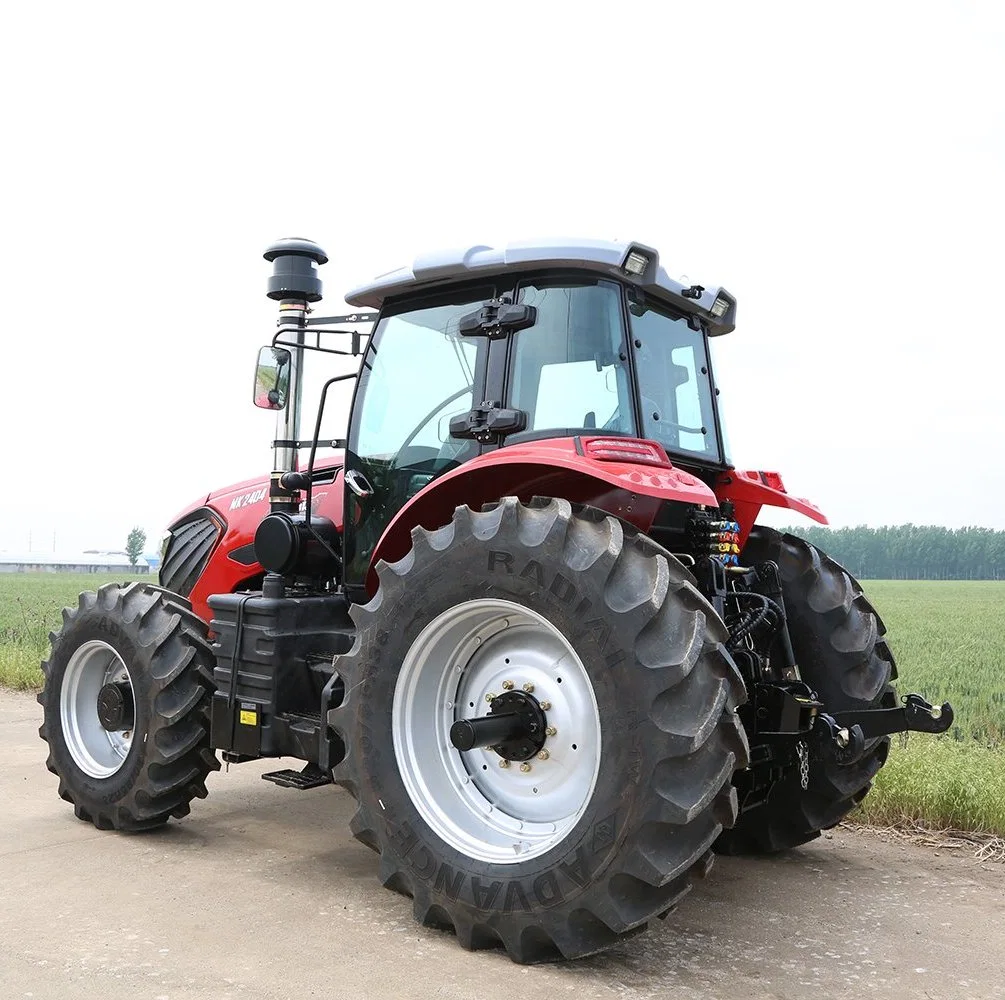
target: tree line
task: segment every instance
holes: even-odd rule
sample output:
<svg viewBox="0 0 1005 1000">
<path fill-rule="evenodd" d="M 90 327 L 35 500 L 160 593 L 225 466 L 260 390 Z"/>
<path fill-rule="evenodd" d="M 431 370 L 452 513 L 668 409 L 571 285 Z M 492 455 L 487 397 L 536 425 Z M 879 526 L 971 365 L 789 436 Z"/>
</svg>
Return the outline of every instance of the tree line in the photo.
<svg viewBox="0 0 1005 1000">
<path fill-rule="evenodd" d="M 856 577 L 878 579 L 991 580 L 1005 580 L 1005 532 L 981 527 L 951 528 L 909 524 L 874 528 L 862 526 L 833 529 L 815 526 L 785 529 L 817 546 L 839 562 Z"/>
</svg>

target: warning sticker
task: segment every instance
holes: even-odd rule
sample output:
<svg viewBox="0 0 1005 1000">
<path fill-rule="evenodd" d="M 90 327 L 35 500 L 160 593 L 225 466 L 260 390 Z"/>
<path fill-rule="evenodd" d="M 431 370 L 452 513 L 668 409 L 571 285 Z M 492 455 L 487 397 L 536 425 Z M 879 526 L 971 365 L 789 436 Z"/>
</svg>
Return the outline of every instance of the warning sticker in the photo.
<svg viewBox="0 0 1005 1000">
<path fill-rule="evenodd" d="M 253 726 L 257 724 L 257 712 L 254 710 L 249 710 L 241 709 L 239 716 L 240 724 L 245 725 Z"/>
</svg>

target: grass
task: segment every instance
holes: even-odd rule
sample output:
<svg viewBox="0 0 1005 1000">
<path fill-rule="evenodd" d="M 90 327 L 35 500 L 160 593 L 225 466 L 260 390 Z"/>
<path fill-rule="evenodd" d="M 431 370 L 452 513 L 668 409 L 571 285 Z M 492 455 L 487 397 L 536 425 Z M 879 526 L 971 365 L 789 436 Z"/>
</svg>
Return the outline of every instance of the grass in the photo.
<svg viewBox="0 0 1005 1000">
<path fill-rule="evenodd" d="M 919 691 L 932 702 L 952 701 L 957 715 L 952 731 L 940 737 L 918 734 L 894 738 L 890 758 L 855 819 L 883 825 L 924 825 L 935 828 L 971 830 L 1005 836 L 1005 582 L 866 581 L 864 589 L 886 622 L 900 673 L 899 692 Z M 59 626 L 61 607 L 75 604 L 78 592 L 120 578 L 86 574 L 0 574 L 0 684 L 19 690 L 37 690 L 43 682 L 38 662 L 47 655 L 49 630 Z"/>
<path fill-rule="evenodd" d="M 0 685 L 23 691 L 38 691 L 42 686 L 41 660 L 48 655 L 50 630 L 56 630 L 61 624 L 61 608 L 76 605 L 78 594 L 84 590 L 95 590 L 103 584 L 135 578 L 157 583 L 155 574 L 145 574 L 135 577 L 94 574 L 38 573 L 0 573 Z"/>
<path fill-rule="evenodd" d="M 922 691 L 929 701 L 951 701 L 957 710 L 957 719 L 949 735 L 958 741 L 972 739 L 998 746 L 1005 744 L 1005 581 L 867 581 L 862 587 L 883 618 L 889 632 L 900 675 L 898 686 L 903 694 L 909 689 Z"/>
<path fill-rule="evenodd" d="M 987 746 L 975 741 L 959 742 L 947 737 L 933 737 L 914 734 L 905 745 L 895 737 L 890 757 L 861 808 L 852 818 L 877 825 L 973 831 L 1005 837 L 1005 750 Z"/>
<path fill-rule="evenodd" d="M 951 701 L 956 713 L 953 729 L 941 737 L 918 734 L 893 738 L 890 756 L 856 818 L 875 824 L 969 830 L 1005 836 L 1005 582 L 867 581 L 862 586 L 886 623 L 899 670 L 898 689 L 902 695 L 915 690 L 933 702 Z"/>
</svg>

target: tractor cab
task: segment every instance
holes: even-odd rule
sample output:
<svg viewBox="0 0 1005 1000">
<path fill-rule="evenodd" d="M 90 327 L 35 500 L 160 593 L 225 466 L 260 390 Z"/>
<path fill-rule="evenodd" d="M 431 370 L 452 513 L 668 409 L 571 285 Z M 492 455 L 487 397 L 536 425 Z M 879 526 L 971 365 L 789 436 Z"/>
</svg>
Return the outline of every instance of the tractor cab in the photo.
<svg viewBox="0 0 1005 1000">
<path fill-rule="evenodd" d="M 352 589 L 364 583 L 380 540 L 398 513 L 438 477 L 502 448 L 560 439 L 581 442 L 584 437 L 649 442 L 661 459 L 707 480 L 729 465 L 722 442 L 707 338 L 731 332 L 735 324 L 735 301 L 726 291 L 676 283 L 661 266 L 656 250 L 641 245 L 585 241 L 578 244 L 514 243 L 501 250 L 479 247 L 427 256 L 349 293 L 348 304 L 373 311 L 374 327 L 362 359 L 350 417 L 344 477 L 346 518 L 340 540 L 344 550 L 342 581 Z M 273 362 L 277 342 L 294 354 L 307 346 L 304 331 L 331 326 L 332 320 L 308 318 L 306 303 L 319 286 L 311 264 L 323 262 L 323 252 L 300 240 L 279 243 L 266 254 L 277 269 L 269 295 L 283 296 L 280 331 L 273 346 L 262 350 L 265 365 Z M 288 385 L 288 374 L 276 396 L 291 397 L 279 441 L 299 440 L 297 384 Z M 277 470 L 296 473 L 290 450 L 277 454 Z M 276 377 L 300 367 L 281 358 Z M 256 380 L 256 404 L 262 397 L 261 379 Z M 302 302 L 292 299 L 298 281 Z"/>
</svg>

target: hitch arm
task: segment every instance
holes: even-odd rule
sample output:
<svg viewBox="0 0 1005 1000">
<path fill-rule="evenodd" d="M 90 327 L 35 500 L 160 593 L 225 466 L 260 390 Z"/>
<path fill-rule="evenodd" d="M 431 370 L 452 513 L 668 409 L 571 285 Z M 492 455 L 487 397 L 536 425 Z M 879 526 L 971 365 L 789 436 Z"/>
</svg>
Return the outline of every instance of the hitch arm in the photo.
<svg viewBox="0 0 1005 1000">
<path fill-rule="evenodd" d="M 891 709 L 875 709 L 832 713 L 833 720 L 840 726 L 850 729 L 856 725 L 860 727 L 865 738 L 871 739 L 895 733 L 912 731 L 938 734 L 946 732 L 954 721 L 954 710 L 948 702 L 939 707 L 931 705 L 918 694 L 909 694 L 903 700 L 903 706 Z"/>
</svg>

